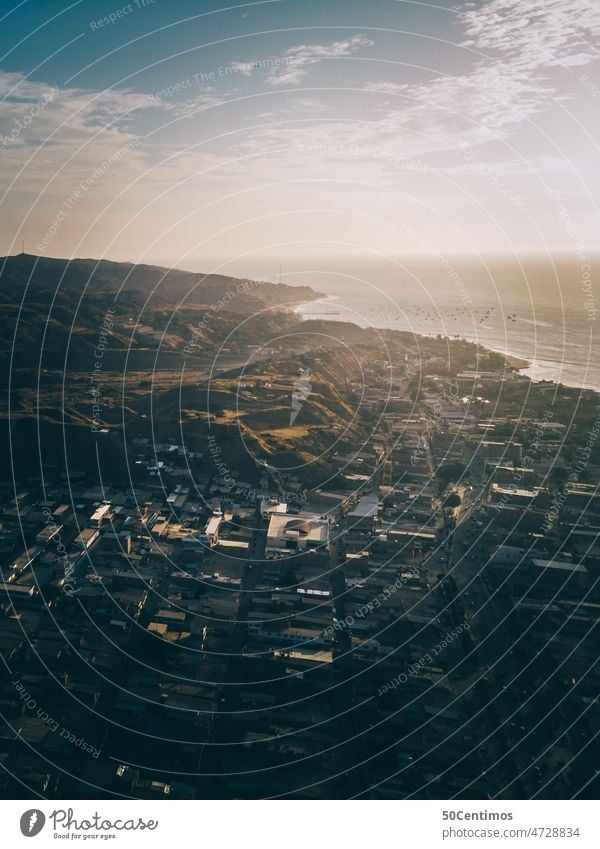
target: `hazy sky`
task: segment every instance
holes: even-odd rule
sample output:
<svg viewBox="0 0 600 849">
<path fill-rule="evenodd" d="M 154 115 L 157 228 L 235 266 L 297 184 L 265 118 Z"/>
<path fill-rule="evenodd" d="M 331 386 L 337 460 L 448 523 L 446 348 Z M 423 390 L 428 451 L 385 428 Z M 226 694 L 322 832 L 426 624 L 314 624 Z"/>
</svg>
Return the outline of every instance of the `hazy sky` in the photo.
<svg viewBox="0 0 600 849">
<path fill-rule="evenodd" d="M 506 252 L 595 249 L 600 223 L 600 0 L 488 0 L 424 3 L 401 0 L 275 0 L 238 4 L 177 0 L 81 0 L 70 5 L 64 0 L 9 0 L 0 6 L 0 253 L 18 252 L 24 236 L 28 252 L 55 256 L 104 256 L 142 261 L 172 261 L 184 266 L 209 257 L 260 252 L 274 256 L 349 253 Z"/>
</svg>

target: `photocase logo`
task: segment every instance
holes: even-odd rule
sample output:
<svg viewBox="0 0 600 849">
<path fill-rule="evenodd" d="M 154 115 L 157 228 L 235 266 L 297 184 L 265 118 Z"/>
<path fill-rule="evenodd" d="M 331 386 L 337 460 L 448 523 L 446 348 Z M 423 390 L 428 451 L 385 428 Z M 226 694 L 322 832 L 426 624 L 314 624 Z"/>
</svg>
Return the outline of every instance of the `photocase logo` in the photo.
<svg viewBox="0 0 600 849">
<path fill-rule="evenodd" d="M 40 809 L 31 809 L 23 813 L 20 819 L 20 828 L 23 835 L 27 837 L 33 837 L 39 834 L 45 825 L 45 815 Z"/>
<path fill-rule="evenodd" d="M 292 398 L 291 405 L 290 426 L 293 425 L 302 408 L 304 403 L 308 398 L 312 390 L 312 385 L 310 381 L 310 369 L 300 369 L 299 377 L 294 381 L 291 398 Z"/>
</svg>

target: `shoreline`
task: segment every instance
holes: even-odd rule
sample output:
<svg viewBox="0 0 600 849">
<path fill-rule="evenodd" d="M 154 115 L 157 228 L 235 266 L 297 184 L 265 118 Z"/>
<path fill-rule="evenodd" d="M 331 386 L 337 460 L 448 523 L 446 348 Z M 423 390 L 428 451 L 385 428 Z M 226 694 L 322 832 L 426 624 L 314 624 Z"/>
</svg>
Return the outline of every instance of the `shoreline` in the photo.
<svg viewBox="0 0 600 849">
<path fill-rule="evenodd" d="M 600 386 L 583 385 L 579 383 L 572 383 L 569 379 L 557 381 L 551 376 L 547 377 L 536 377 L 531 372 L 553 372 L 562 365 L 557 361 L 547 360 L 530 360 L 516 353 L 498 348 L 458 334 L 457 338 L 446 336 L 450 341 L 463 341 L 478 345 L 482 348 L 500 354 L 505 357 L 508 364 L 536 384 L 545 382 L 571 389 L 577 389 L 584 392 L 593 392 L 600 395 Z M 314 320 L 328 320 L 335 321 L 341 319 L 329 318 L 329 316 L 340 316 L 342 311 L 334 311 L 317 315 L 305 314 L 304 308 L 320 304 L 329 305 L 340 301 L 340 295 L 327 295 L 321 298 L 300 303 L 293 310 L 303 321 Z M 427 338 L 435 338 L 438 334 L 391 327 L 382 328 L 371 324 L 361 325 L 349 319 L 348 322 L 364 329 L 371 328 L 375 330 L 384 331 L 396 330 L 397 332 L 410 333 L 418 337 Z"/>
</svg>

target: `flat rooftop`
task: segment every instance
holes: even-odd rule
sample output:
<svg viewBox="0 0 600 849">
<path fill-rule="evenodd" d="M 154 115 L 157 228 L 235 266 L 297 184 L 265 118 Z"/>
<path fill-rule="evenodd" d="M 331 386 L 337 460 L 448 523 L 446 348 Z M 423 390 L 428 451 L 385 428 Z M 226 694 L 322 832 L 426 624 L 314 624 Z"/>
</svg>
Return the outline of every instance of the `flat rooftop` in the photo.
<svg viewBox="0 0 600 849">
<path fill-rule="evenodd" d="M 362 497 L 352 510 L 348 512 L 347 517 L 350 518 L 376 518 L 379 508 L 379 499 L 377 494 L 369 494 Z"/>
<path fill-rule="evenodd" d="M 533 559 L 532 561 L 535 566 L 541 568 L 548 568 L 566 571 L 584 573 L 589 572 L 583 564 L 557 560 Z"/>
</svg>

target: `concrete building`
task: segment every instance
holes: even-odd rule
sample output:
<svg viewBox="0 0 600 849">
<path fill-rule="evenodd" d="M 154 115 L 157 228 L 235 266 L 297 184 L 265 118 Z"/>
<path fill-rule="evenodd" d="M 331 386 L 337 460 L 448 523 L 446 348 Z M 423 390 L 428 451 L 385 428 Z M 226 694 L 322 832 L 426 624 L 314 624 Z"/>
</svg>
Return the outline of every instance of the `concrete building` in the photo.
<svg viewBox="0 0 600 849">
<path fill-rule="evenodd" d="M 36 559 L 41 554 L 42 550 L 41 546 L 34 546 L 27 549 L 12 562 L 10 568 L 13 573 L 19 574 L 26 570 Z"/>
<path fill-rule="evenodd" d="M 50 543 L 53 539 L 59 535 L 64 525 L 48 524 L 41 529 L 36 536 L 36 543 L 42 546 L 45 546 Z"/>
<path fill-rule="evenodd" d="M 357 529 L 368 530 L 372 530 L 376 521 L 380 506 L 378 495 L 375 493 L 371 493 L 362 497 L 352 510 L 346 514 L 346 519 L 351 526 Z"/>
<path fill-rule="evenodd" d="M 329 537 L 329 523 L 327 519 L 315 516 L 302 514 L 293 517 L 283 514 L 275 513 L 271 515 L 267 534 L 266 555 L 268 559 L 291 556 L 305 552 L 313 551 L 327 545 Z"/>
<path fill-rule="evenodd" d="M 540 492 L 539 488 L 528 489 L 515 486 L 504 486 L 497 483 L 493 483 L 490 492 L 490 502 L 493 504 L 503 503 L 515 506 L 529 506 L 534 504 Z"/>
<path fill-rule="evenodd" d="M 73 546 L 75 549 L 86 550 L 90 549 L 99 538 L 99 530 L 92 528 L 84 528 L 75 538 L 73 541 Z"/>
<path fill-rule="evenodd" d="M 271 514 L 287 514 L 287 504 L 280 502 L 275 498 L 270 498 L 261 500 L 260 511 L 261 515 L 264 520 L 268 519 Z"/>
<path fill-rule="evenodd" d="M 91 528 L 100 528 L 104 521 L 110 517 L 111 508 L 110 504 L 105 503 L 99 506 L 90 517 L 88 523 Z"/>
<path fill-rule="evenodd" d="M 212 547 L 218 543 L 219 539 L 219 531 L 223 518 L 221 511 L 216 511 L 208 521 L 203 532 L 200 536 L 200 541 L 203 543 Z"/>
</svg>

